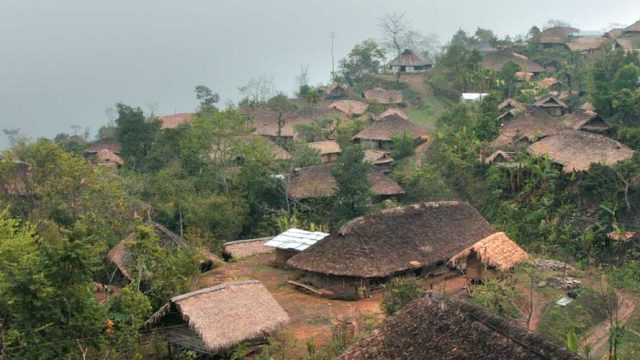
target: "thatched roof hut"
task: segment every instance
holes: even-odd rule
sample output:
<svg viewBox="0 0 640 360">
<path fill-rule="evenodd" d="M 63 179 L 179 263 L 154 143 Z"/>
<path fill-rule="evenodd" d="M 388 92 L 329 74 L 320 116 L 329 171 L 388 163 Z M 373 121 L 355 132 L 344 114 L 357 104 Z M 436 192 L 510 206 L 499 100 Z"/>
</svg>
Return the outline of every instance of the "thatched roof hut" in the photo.
<svg viewBox="0 0 640 360">
<path fill-rule="evenodd" d="M 120 144 L 118 140 L 114 138 L 102 138 L 92 143 L 85 151 L 85 153 L 90 154 L 97 154 L 101 150 L 105 149 L 110 151 L 115 154 L 120 154 L 121 149 Z"/>
<path fill-rule="evenodd" d="M 615 39 L 616 45 L 616 47 L 624 49 L 627 53 L 633 52 L 638 48 L 640 48 L 640 39 L 635 39 L 638 37 L 635 36 L 631 37 L 623 37 L 617 38 Z"/>
<path fill-rule="evenodd" d="M 499 135 L 491 144 L 492 147 L 497 148 L 514 144 L 520 141 L 525 140 L 530 142 L 557 132 L 564 128 L 564 123 L 556 118 L 549 116 L 546 112 L 536 108 L 533 108 L 526 111 L 515 118 L 505 123 L 499 130 Z"/>
<path fill-rule="evenodd" d="M 592 163 L 600 163 L 606 165 L 612 165 L 619 161 L 627 159 L 632 157 L 634 151 L 621 143 L 612 139 L 599 135 L 577 130 L 567 129 L 542 139 L 529 146 L 528 151 L 533 154 L 541 156 L 547 156 L 554 162 L 563 165 L 563 171 L 567 173 L 578 171 L 587 171 Z"/>
<path fill-rule="evenodd" d="M 549 114 L 554 116 L 558 116 L 562 115 L 566 111 L 568 107 L 565 103 L 554 96 L 550 95 L 537 101 L 534 106 L 544 110 Z"/>
<path fill-rule="evenodd" d="M 430 60 L 420 55 L 416 52 L 410 49 L 405 49 L 401 54 L 392 60 L 388 64 L 389 68 L 392 72 L 411 73 L 417 73 L 425 71 L 433 66 L 433 62 Z"/>
<path fill-rule="evenodd" d="M 605 37 L 578 37 L 571 40 L 567 45 L 571 51 L 582 52 L 589 52 L 599 50 L 606 44 L 611 41 Z"/>
<path fill-rule="evenodd" d="M 511 98 L 507 98 L 502 102 L 498 105 L 498 110 L 501 111 L 515 110 L 520 111 L 524 110 L 524 106 L 521 104 L 516 100 Z"/>
<path fill-rule="evenodd" d="M 125 163 L 122 158 L 116 154 L 107 149 L 100 149 L 96 155 L 97 163 L 98 166 L 116 167 L 121 166 Z"/>
<path fill-rule="evenodd" d="M 503 232 L 498 232 L 487 237 L 470 246 L 454 256 L 449 260 L 448 265 L 452 267 L 466 268 L 467 260 L 470 256 L 474 255 L 479 259 L 480 263 L 488 267 L 497 269 L 501 271 L 505 271 L 510 269 L 517 264 L 527 259 L 529 255 Z"/>
<path fill-rule="evenodd" d="M 429 290 L 424 297 L 409 304 L 392 317 L 386 319 L 381 326 L 359 341 L 339 357 L 340 360 L 380 360 L 395 359 L 399 360 L 428 359 L 464 359 L 487 360 L 501 359 L 520 360 L 579 360 L 583 358 L 547 340 L 535 333 L 525 330 L 477 305 Z"/>
<path fill-rule="evenodd" d="M 406 119 L 404 119 L 398 116 L 387 116 L 386 118 L 376 121 L 366 128 L 355 135 L 352 139 L 358 141 L 391 142 L 394 137 L 407 133 L 412 138 L 419 139 L 427 134 L 427 131 L 423 128 Z"/>
<path fill-rule="evenodd" d="M 547 89 L 555 87 L 559 87 L 561 85 L 558 79 L 554 77 L 546 77 L 536 82 L 536 86 L 540 89 Z"/>
<path fill-rule="evenodd" d="M 329 104 L 328 108 L 335 110 L 350 116 L 356 115 L 361 115 L 365 113 L 368 108 L 368 104 L 360 101 L 352 100 L 340 100 Z"/>
<path fill-rule="evenodd" d="M 287 187 L 289 197 L 294 199 L 301 200 L 315 198 L 323 198 L 332 196 L 335 192 L 337 188 L 337 183 L 331 172 L 333 164 L 325 164 L 323 165 L 313 166 L 296 169 L 293 173 L 288 175 L 285 180 Z M 404 194 L 404 190 L 394 181 L 382 172 L 374 168 L 369 171 L 368 179 L 372 185 L 371 191 L 374 195 L 381 196 L 391 196 Z"/>
<path fill-rule="evenodd" d="M 391 156 L 384 152 L 379 150 L 366 149 L 364 152 L 364 157 L 363 161 L 370 163 L 374 165 L 385 165 L 389 164 L 395 160 Z"/>
<path fill-rule="evenodd" d="M 374 103 L 383 104 L 397 104 L 403 101 L 402 91 L 398 90 L 388 90 L 378 87 L 371 89 L 363 91 L 363 97 L 370 102 Z"/>
<path fill-rule="evenodd" d="M 125 283 L 132 281 L 131 267 L 133 266 L 133 261 L 131 253 L 127 250 L 127 245 L 135 241 L 135 233 L 132 233 L 108 251 L 105 257 L 105 261 L 109 264 L 113 265 L 121 277 L 120 281 Z M 146 225 L 152 227 L 154 231 L 159 238 L 159 242 L 162 247 L 166 249 L 177 248 L 185 248 L 189 246 L 186 240 L 171 231 L 165 227 L 155 222 L 152 221 Z"/>
<path fill-rule="evenodd" d="M 491 226 L 469 203 L 450 201 L 416 204 L 384 210 L 358 217 L 341 227 L 337 234 L 331 235 L 289 260 L 287 264 L 293 268 L 315 273 L 363 278 L 381 278 L 411 269 L 433 266 L 448 259 L 452 256 L 485 237 L 496 232 Z"/>
<path fill-rule="evenodd" d="M 623 33 L 628 35 L 629 34 L 640 34 L 640 20 L 623 29 Z"/>
<path fill-rule="evenodd" d="M 599 114 L 593 111 L 580 109 L 566 116 L 564 120 L 565 126 L 570 129 L 587 131 L 595 133 L 604 134 L 609 131 L 609 126 Z"/>
<path fill-rule="evenodd" d="M 324 88 L 323 91 L 326 97 L 330 99 L 337 99 L 345 97 L 347 95 L 348 89 L 344 86 L 338 83 L 333 83 L 333 84 Z"/>
<path fill-rule="evenodd" d="M 541 44 L 558 45 L 563 45 L 567 44 L 570 40 L 570 35 L 580 30 L 572 27 L 564 26 L 556 26 L 543 30 L 539 35 L 539 37 L 536 41 L 534 38 L 533 42 Z"/>
<path fill-rule="evenodd" d="M 319 151 L 321 159 L 324 163 L 333 162 L 335 161 L 341 152 L 341 148 L 337 141 L 333 140 L 323 140 L 321 141 L 313 142 L 306 144 L 309 146 Z"/>
<path fill-rule="evenodd" d="M 159 117 L 161 124 L 161 129 L 172 129 L 177 127 L 183 124 L 189 123 L 193 118 L 194 114 L 192 113 L 178 113 L 171 115 L 166 115 Z"/>
<path fill-rule="evenodd" d="M 508 162 L 513 160 L 513 157 L 511 153 L 506 152 L 502 150 L 497 150 L 492 154 L 485 158 L 483 162 L 486 166 L 496 163 L 503 163 Z"/>
<path fill-rule="evenodd" d="M 486 52 L 482 54 L 483 58 L 481 64 L 485 69 L 496 71 L 500 71 L 505 64 L 509 62 L 514 62 L 520 66 L 520 70 L 526 73 L 530 73 L 535 74 L 544 72 L 546 70 L 541 66 L 525 56 L 508 50 L 503 51 L 498 51 Z"/>
<path fill-rule="evenodd" d="M 264 338 L 269 334 L 285 325 L 290 320 L 288 315 L 263 285 L 259 281 L 252 280 L 228 283 L 199 290 L 171 298 L 169 302 L 160 308 L 144 325 L 153 326 L 162 323 L 167 325 L 165 332 L 167 340 L 171 345 L 186 349 L 194 350 L 202 354 L 214 354 L 229 350 L 242 342 Z"/>
<path fill-rule="evenodd" d="M 373 116 L 373 120 L 377 121 L 385 119 L 386 117 L 395 116 L 402 118 L 406 120 L 409 120 L 409 116 L 403 111 L 401 109 L 395 108 L 390 108 L 381 113 L 381 114 Z"/>
</svg>

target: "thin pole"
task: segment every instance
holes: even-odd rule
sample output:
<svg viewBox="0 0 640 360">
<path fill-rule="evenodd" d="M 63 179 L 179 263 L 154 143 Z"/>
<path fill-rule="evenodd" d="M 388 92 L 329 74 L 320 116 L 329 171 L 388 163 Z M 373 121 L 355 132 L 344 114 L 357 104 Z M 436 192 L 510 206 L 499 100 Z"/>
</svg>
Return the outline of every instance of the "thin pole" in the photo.
<svg viewBox="0 0 640 360">
<path fill-rule="evenodd" d="M 335 34 L 332 30 L 331 35 L 331 52 L 332 70 L 332 74 L 331 72 L 332 77 L 332 81 L 335 81 L 335 76 L 334 57 L 334 44 Z"/>
</svg>

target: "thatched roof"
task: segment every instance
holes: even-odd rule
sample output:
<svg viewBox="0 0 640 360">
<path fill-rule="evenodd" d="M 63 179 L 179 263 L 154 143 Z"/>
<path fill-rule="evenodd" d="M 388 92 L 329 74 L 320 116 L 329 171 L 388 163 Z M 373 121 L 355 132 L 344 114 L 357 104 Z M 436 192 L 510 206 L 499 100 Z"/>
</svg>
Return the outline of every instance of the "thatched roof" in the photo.
<svg viewBox="0 0 640 360">
<path fill-rule="evenodd" d="M 467 202 L 444 201 L 417 204 L 378 211 L 352 220 L 341 228 L 337 234 L 331 235 L 303 252 L 291 258 L 287 264 L 297 269 L 324 274 L 370 278 L 387 276 L 413 268 L 434 265 L 440 261 L 445 261 L 460 251 L 489 235 L 495 233 L 495 229 Z"/>
<path fill-rule="evenodd" d="M 609 129 L 609 127 L 601 116 L 597 113 L 593 111 L 589 110 L 584 110 L 580 109 L 566 116 L 564 122 L 568 129 L 581 130 L 599 133 L 606 133 Z"/>
<path fill-rule="evenodd" d="M 603 48 L 601 47 L 610 41 L 605 37 L 578 37 L 567 43 L 567 45 L 571 51 L 584 51 L 597 50 Z"/>
<path fill-rule="evenodd" d="M 289 316 L 263 285 L 259 281 L 252 280 L 248 281 L 232 282 L 199 290 L 171 298 L 169 302 L 157 311 L 144 325 L 152 326 L 158 323 L 171 312 L 176 311 L 200 339 L 204 348 L 213 353 L 227 350 L 245 341 L 264 337 L 288 323 Z"/>
<path fill-rule="evenodd" d="M 177 127 L 180 125 L 188 123 L 192 120 L 194 113 L 175 113 L 177 114 L 161 116 L 159 119 L 161 123 L 161 129 L 172 129 Z"/>
<path fill-rule="evenodd" d="M 562 108 L 566 109 L 567 105 L 562 101 L 555 97 L 550 95 L 543 98 L 539 100 L 534 104 L 536 107 L 545 108 Z"/>
<path fill-rule="evenodd" d="M 640 40 L 637 44 L 634 37 L 623 37 L 621 38 L 616 38 L 615 40 L 618 45 L 618 46 L 622 47 L 625 51 L 630 52 L 634 51 L 637 47 L 640 47 L 640 45 L 636 45 L 640 44 Z"/>
<path fill-rule="evenodd" d="M 340 100 L 330 104 L 328 107 L 331 109 L 338 111 L 347 115 L 361 115 L 365 113 L 368 107 L 366 103 L 354 100 Z"/>
<path fill-rule="evenodd" d="M 559 84 L 561 83 L 555 78 L 553 77 L 547 77 L 545 78 L 540 80 L 536 82 L 536 86 L 541 89 L 547 89 L 554 85 Z"/>
<path fill-rule="evenodd" d="M 617 38 L 623 34 L 623 29 L 619 28 L 613 28 L 605 33 L 604 36 L 612 39 L 616 39 Z"/>
<path fill-rule="evenodd" d="M 623 30 L 623 33 L 627 34 L 630 33 L 640 33 L 640 20 L 639 20 L 627 27 Z"/>
<path fill-rule="evenodd" d="M 512 144 L 524 139 L 530 141 L 556 133 L 564 128 L 563 122 L 539 109 L 533 108 L 526 111 L 514 119 L 507 122 L 500 128 L 499 135 L 491 144 L 492 147 L 500 147 Z"/>
<path fill-rule="evenodd" d="M 630 158 L 633 154 L 633 150 L 615 140 L 599 135 L 577 130 L 567 129 L 536 142 L 529 146 L 528 150 L 530 153 L 542 156 L 546 155 L 553 161 L 559 164 L 563 165 L 563 172 L 584 171 L 588 170 L 592 163 L 600 163 L 606 165 L 612 165 L 619 161 Z"/>
<path fill-rule="evenodd" d="M 120 166 L 124 164 L 124 162 L 121 157 L 107 149 L 100 149 L 96 155 L 96 159 L 98 160 L 98 166 Z"/>
<path fill-rule="evenodd" d="M 558 26 L 543 30 L 539 35 L 538 40 L 534 42 L 544 44 L 565 44 L 570 41 L 569 36 L 580 30 L 572 27 Z"/>
<path fill-rule="evenodd" d="M 584 110 L 595 111 L 595 108 L 592 103 L 588 102 L 586 102 L 579 107 L 580 110 Z"/>
<path fill-rule="evenodd" d="M 110 151 L 115 154 L 120 154 L 121 149 L 120 148 L 120 144 L 118 140 L 114 138 L 104 138 L 96 141 L 91 144 L 85 151 L 86 153 L 93 154 L 97 154 L 101 150 L 105 149 Z"/>
<path fill-rule="evenodd" d="M 333 140 L 324 140 L 322 141 L 313 142 L 306 144 L 309 146 L 319 151 L 321 155 L 334 154 L 341 153 L 341 148 L 337 141 Z"/>
<path fill-rule="evenodd" d="M 333 83 L 333 84 L 329 86 L 324 88 L 323 91 L 326 95 L 330 95 L 332 93 L 336 90 L 341 90 L 345 92 L 345 94 L 348 89 L 346 87 L 338 83 Z"/>
<path fill-rule="evenodd" d="M 353 139 L 379 141 L 391 141 L 394 136 L 401 135 L 406 132 L 411 137 L 417 139 L 427 134 L 427 131 L 423 128 L 415 124 L 410 121 L 397 116 L 388 116 L 386 118 L 376 121 L 367 128 L 361 131 L 353 137 Z"/>
<path fill-rule="evenodd" d="M 367 100 L 371 102 L 382 104 L 394 104 L 401 103 L 403 100 L 402 91 L 398 90 L 388 90 L 379 87 L 363 91 L 363 97 Z"/>
<path fill-rule="evenodd" d="M 276 143 L 264 137 L 254 134 L 245 134 L 229 138 L 230 142 L 224 142 L 219 145 L 213 145 L 209 154 L 210 159 L 215 160 L 224 160 L 226 161 L 236 159 L 241 156 L 241 152 L 238 146 L 245 145 L 245 146 L 254 145 L 258 145 L 263 146 L 272 159 L 282 161 L 291 159 L 290 153 L 285 149 Z"/>
<path fill-rule="evenodd" d="M 430 60 L 423 57 L 414 51 L 410 49 L 405 49 L 401 54 L 389 62 L 388 66 L 426 66 L 434 64 Z"/>
<path fill-rule="evenodd" d="M 390 116 L 397 116 L 402 118 L 406 120 L 409 120 L 409 116 L 403 111 L 401 109 L 395 108 L 391 108 L 386 110 L 379 115 L 374 115 L 372 119 L 378 121 Z"/>
<path fill-rule="evenodd" d="M 364 157 L 363 161 L 370 163 L 374 165 L 380 165 L 389 164 L 395 160 L 390 156 L 384 152 L 379 150 L 366 149 L 364 152 Z"/>
<path fill-rule="evenodd" d="M 399 360 L 432 359 L 463 360 L 469 359 L 480 360 L 506 359 L 513 360 L 579 360 L 583 358 L 547 340 L 537 334 L 519 327 L 477 305 L 429 290 L 424 297 L 409 304 L 393 316 L 386 319 L 381 326 L 359 341 L 340 356 L 339 360 Z"/>
<path fill-rule="evenodd" d="M 483 58 L 481 63 L 484 68 L 495 71 L 500 71 L 505 64 L 511 61 L 517 63 L 520 67 L 521 71 L 529 73 L 540 73 L 546 71 L 543 67 L 523 55 L 507 50 L 503 51 L 494 51 L 481 54 Z"/>
<path fill-rule="evenodd" d="M 520 71 L 519 71 L 515 73 L 515 77 L 517 80 L 524 81 L 531 81 L 533 78 L 535 74 L 530 72 Z"/>
<path fill-rule="evenodd" d="M 449 266 L 463 268 L 466 266 L 466 260 L 471 254 L 475 254 L 482 263 L 488 267 L 495 268 L 501 271 L 509 270 L 514 266 L 528 258 L 528 254 L 521 248 L 503 232 L 498 232 L 487 237 L 460 252 L 449 260 Z"/>
<path fill-rule="evenodd" d="M 484 162 L 485 165 L 490 165 L 496 162 L 504 162 L 509 161 L 513 159 L 512 154 L 501 150 L 497 150 L 492 154 L 485 159 Z"/>
<path fill-rule="evenodd" d="M 502 102 L 498 105 L 498 110 L 502 111 L 505 110 L 509 110 L 514 109 L 519 111 L 524 110 L 524 106 L 517 101 L 511 98 L 508 98 Z"/>
<path fill-rule="evenodd" d="M 337 188 L 337 183 L 331 172 L 333 164 L 325 164 L 297 169 L 286 177 L 287 188 L 289 197 L 300 200 L 312 198 L 321 198 L 333 196 Z M 374 168 L 369 171 L 368 178 L 372 186 L 371 190 L 374 195 L 383 196 L 399 195 L 405 192 L 396 182 L 380 171 Z"/>
<path fill-rule="evenodd" d="M 123 277 L 129 281 L 132 280 L 131 268 L 133 260 L 130 253 L 127 248 L 127 245 L 135 241 L 135 233 L 132 233 L 108 251 L 105 257 L 105 261 L 114 265 L 119 270 Z M 189 246 L 187 242 L 183 238 L 172 232 L 165 227 L 153 221 L 146 226 L 151 226 L 159 238 L 159 242 L 162 247 L 166 249 L 171 248 L 185 248 Z"/>
</svg>

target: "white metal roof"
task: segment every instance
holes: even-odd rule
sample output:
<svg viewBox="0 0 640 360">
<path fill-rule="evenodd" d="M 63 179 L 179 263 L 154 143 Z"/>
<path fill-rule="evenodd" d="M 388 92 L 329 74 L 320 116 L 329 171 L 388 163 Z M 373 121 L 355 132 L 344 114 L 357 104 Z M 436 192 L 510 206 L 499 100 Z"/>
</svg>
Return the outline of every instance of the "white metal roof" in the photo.
<svg viewBox="0 0 640 360">
<path fill-rule="evenodd" d="M 462 93 L 461 95 L 461 99 L 464 101 L 479 101 L 483 99 L 485 97 L 489 95 L 488 93 Z"/>
<path fill-rule="evenodd" d="M 278 235 L 264 244 L 264 246 L 282 249 L 288 249 L 302 251 L 329 235 L 329 234 L 321 232 L 313 232 L 292 228 Z"/>
</svg>

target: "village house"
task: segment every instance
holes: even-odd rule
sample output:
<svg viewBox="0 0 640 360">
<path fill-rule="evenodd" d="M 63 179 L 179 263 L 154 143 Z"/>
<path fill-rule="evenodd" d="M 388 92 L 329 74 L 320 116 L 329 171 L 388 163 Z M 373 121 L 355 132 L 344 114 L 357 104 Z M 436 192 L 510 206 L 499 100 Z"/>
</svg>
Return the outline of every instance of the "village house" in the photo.
<svg viewBox="0 0 640 360">
<path fill-rule="evenodd" d="M 565 126 L 570 129 L 586 131 L 606 135 L 609 131 L 609 126 L 601 116 L 597 113 L 595 111 L 579 109 L 574 112 L 567 115 L 564 120 Z"/>
<path fill-rule="evenodd" d="M 359 116 L 365 113 L 368 108 L 368 104 L 360 101 L 352 100 L 340 100 L 329 104 L 328 108 L 338 111 L 346 115 L 351 116 Z"/>
<path fill-rule="evenodd" d="M 500 130 L 497 138 L 491 142 L 490 147 L 499 149 L 508 146 L 512 146 L 521 143 L 530 143 L 538 139 L 555 133 L 565 128 L 564 123 L 557 118 L 549 115 L 545 110 L 535 107 L 528 109 L 513 119 L 504 123 Z"/>
<path fill-rule="evenodd" d="M 430 69 L 433 65 L 432 61 L 425 58 L 413 50 L 409 49 L 405 49 L 401 54 L 389 62 L 388 65 L 389 70 L 394 73 L 420 73 Z"/>
<path fill-rule="evenodd" d="M 260 146 L 269 155 L 272 160 L 279 161 L 285 161 L 291 159 L 290 153 L 285 149 L 270 139 L 272 137 L 264 137 L 254 134 L 245 134 L 225 139 L 217 145 L 212 145 L 209 155 L 210 159 L 216 162 L 230 161 L 231 160 L 237 164 L 244 164 L 246 151 L 242 148 L 249 147 Z"/>
<path fill-rule="evenodd" d="M 368 101 L 372 103 L 383 104 L 397 104 L 402 103 L 403 100 L 402 91 L 398 90 L 387 90 L 379 87 L 363 91 L 363 97 Z"/>
<path fill-rule="evenodd" d="M 132 233 L 109 250 L 105 257 L 105 261 L 112 270 L 109 283 L 114 284 L 126 284 L 133 281 L 132 271 L 131 270 L 135 265 L 131 254 L 127 248 L 128 244 L 133 244 L 136 240 L 136 232 Z M 158 237 L 160 246 L 168 251 L 179 248 L 186 248 L 189 246 L 186 240 L 171 231 L 165 227 L 155 222 L 151 221 L 146 225 L 151 227 Z"/>
<path fill-rule="evenodd" d="M 288 195 L 291 199 L 300 200 L 326 198 L 333 196 L 337 188 L 337 183 L 331 172 L 333 164 L 324 164 L 320 165 L 296 169 L 285 177 L 285 182 Z M 385 174 L 382 169 L 372 168 L 369 172 L 367 177 L 372 186 L 371 189 L 372 194 L 378 197 L 385 198 L 397 196 L 404 194 L 403 188 Z"/>
<path fill-rule="evenodd" d="M 372 120 L 377 121 L 382 120 L 388 117 L 393 116 L 397 116 L 406 120 L 409 120 L 409 116 L 403 111 L 401 109 L 395 108 L 390 108 L 378 115 L 374 115 L 372 116 Z"/>
<path fill-rule="evenodd" d="M 161 123 L 161 129 L 163 130 L 168 129 L 172 129 L 176 128 L 181 125 L 190 123 L 194 116 L 194 113 L 178 113 L 171 115 L 165 115 L 158 118 Z"/>
<path fill-rule="evenodd" d="M 89 145 L 89 147 L 85 150 L 85 154 L 90 155 L 97 155 L 99 151 L 104 149 L 109 150 L 112 154 L 120 155 L 121 148 L 118 140 L 114 138 L 103 138 L 96 141 Z"/>
<path fill-rule="evenodd" d="M 587 132 L 570 129 L 566 129 L 537 141 L 529 146 L 528 151 L 532 154 L 540 156 L 546 156 L 552 161 L 563 166 L 563 172 L 567 173 L 587 171 L 592 164 L 597 163 L 605 165 L 612 165 L 618 162 L 632 157 L 634 151 L 625 145 L 607 137 Z"/>
<path fill-rule="evenodd" d="M 96 165 L 103 167 L 121 167 L 124 163 L 123 159 L 119 156 L 108 149 L 102 149 L 95 155 L 96 161 Z"/>
<path fill-rule="evenodd" d="M 509 164 L 513 164 L 514 162 L 513 153 L 500 150 L 498 150 L 493 153 L 484 159 L 482 162 L 485 166 L 495 165 L 500 166 L 505 166 Z"/>
<path fill-rule="evenodd" d="M 500 112 L 512 110 L 522 111 L 524 110 L 524 106 L 519 103 L 519 102 L 511 98 L 508 98 L 502 102 L 498 105 L 498 109 Z"/>
<path fill-rule="evenodd" d="M 497 51 L 482 52 L 482 60 L 481 64 L 483 68 L 498 72 L 503 68 L 503 66 L 509 62 L 514 62 L 520 66 L 520 71 L 536 76 L 546 70 L 541 66 L 527 57 L 523 55 L 507 50 L 495 50 Z"/>
<path fill-rule="evenodd" d="M 274 265 L 283 267 L 288 259 L 313 245 L 324 238 L 329 235 L 328 233 L 309 231 L 293 228 L 291 228 L 268 241 L 263 246 L 275 249 L 275 254 Z"/>
<path fill-rule="evenodd" d="M 564 114 L 568 108 L 566 104 L 554 96 L 547 96 L 537 101 L 534 105 L 536 107 L 543 110 L 552 116 L 560 116 Z"/>
<path fill-rule="evenodd" d="M 393 138 L 405 134 L 411 138 L 417 145 L 422 141 L 427 132 L 424 128 L 414 124 L 410 121 L 399 116 L 388 116 L 378 121 L 375 121 L 368 127 L 356 134 L 352 139 L 356 143 L 364 144 L 365 148 L 386 150 L 390 150 L 394 149 Z"/>
<path fill-rule="evenodd" d="M 223 244 L 222 256 L 225 261 L 236 260 L 260 254 L 270 253 L 274 252 L 274 248 L 265 247 L 265 244 L 274 237 L 262 237 L 264 238 L 244 239 L 242 240 L 228 241 Z"/>
<path fill-rule="evenodd" d="M 580 30 L 572 27 L 564 26 L 556 26 L 544 30 L 534 39 L 528 40 L 532 43 L 537 44 L 539 50 L 546 49 L 568 49 L 567 45 L 570 41 L 570 35 L 575 33 Z"/>
<path fill-rule="evenodd" d="M 339 144 L 334 140 L 324 140 L 322 141 L 313 142 L 306 144 L 310 147 L 319 151 L 321 159 L 323 163 L 331 163 L 336 161 L 341 153 L 341 149 Z"/>
<path fill-rule="evenodd" d="M 173 297 L 145 322 L 145 328 L 157 327 L 164 336 L 172 352 L 177 354 L 183 351 L 193 351 L 198 356 L 229 355 L 236 346 L 244 342 L 256 344 L 264 343 L 268 336 L 288 323 L 289 316 L 260 281 L 249 280 L 247 281 L 230 282 Z"/>
<path fill-rule="evenodd" d="M 621 30 L 624 35 L 640 35 L 640 20 Z"/>
<path fill-rule="evenodd" d="M 571 40 L 567 45 L 571 51 L 581 53 L 587 55 L 591 55 L 595 53 L 599 53 L 605 45 L 611 47 L 611 41 L 609 38 L 602 36 L 580 36 L 582 37 L 577 37 Z"/>
<path fill-rule="evenodd" d="M 338 360 L 374 360 L 455 359 L 494 360 L 498 359 L 521 360 L 582 360 L 581 356 L 551 342 L 542 336 L 526 330 L 478 305 L 435 291 L 428 291 L 425 296 L 407 305 L 392 317 L 388 317 L 377 329 L 358 341 L 341 355 Z"/>
<path fill-rule="evenodd" d="M 329 236 L 289 260 L 286 265 L 305 272 L 302 281 L 338 297 L 357 298 L 364 296 L 377 285 L 396 275 L 416 272 L 425 274 L 438 271 L 448 259 L 474 243 L 496 232 L 486 220 L 468 203 L 452 201 L 442 201 L 416 204 L 383 210 L 365 215 L 352 220 L 340 228 L 337 234 Z"/>
<path fill-rule="evenodd" d="M 521 248 L 503 232 L 498 232 L 487 237 L 470 246 L 454 256 L 449 260 L 448 265 L 453 268 L 457 268 L 464 271 L 467 278 L 474 282 L 480 283 L 489 280 L 503 277 L 507 271 L 511 270 L 516 265 L 522 262 L 528 258 L 528 254 Z"/>
<path fill-rule="evenodd" d="M 338 83 L 333 83 L 333 84 L 329 86 L 324 88 L 323 90 L 325 98 L 328 99 L 332 100 L 341 99 L 347 96 L 348 91 L 346 87 Z"/>
<path fill-rule="evenodd" d="M 558 79 L 553 77 L 547 77 L 545 78 L 540 80 L 536 82 L 536 87 L 539 89 L 547 90 L 553 92 L 557 95 L 559 94 L 562 89 L 562 85 Z"/>
<path fill-rule="evenodd" d="M 501 113 L 498 117 L 497 119 L 502 123 L 512 120 L 517 117 L 518 113 L 518 111 L 514 109 L 512 109 Z"/>
<path fill-rule="evenodd" d="M 394 160 L 392 157 L 383 151 L 370 149 L 364 149 L 364 157 L 363 161 L 373 164 L 373 165 L 383 167 L 393 162 Z"/>
</svg>

